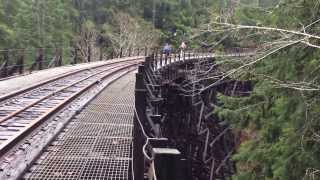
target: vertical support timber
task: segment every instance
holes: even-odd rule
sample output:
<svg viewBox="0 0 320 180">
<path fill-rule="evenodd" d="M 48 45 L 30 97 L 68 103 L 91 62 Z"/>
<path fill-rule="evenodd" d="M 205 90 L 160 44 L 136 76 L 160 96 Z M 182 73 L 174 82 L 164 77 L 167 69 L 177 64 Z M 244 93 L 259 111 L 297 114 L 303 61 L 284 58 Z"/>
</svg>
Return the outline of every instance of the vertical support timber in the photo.
<svg viewBox="0 0 320 180">
<path fill-rule="evenodd" d="M 38 56 L 36 60 L 38 62 L 36 62 L 38 65 L 38 70 L 42 70 L 43 68 L 44 53 L 44 49 L 42 48 L 40 48 L 38 52 Z"/>
<path fill-rule="evenodd" d="M 8 72 L 9 58 L 9 51 L 6 49 L 3 53 L 3 62 L 0 68 L 1 72 L 1 77 L 3 78 L 8 76 Z"/>
<path fill-rule="evenodd" d="M 25 54 L 25 49 L 23 49 L 22 51 L 21 49 L 20 55 L 17 61 L 17 65 L 19 73 L 19 74 L 23 74 L 24 72 L 24 68 Z"/>
<path fill-rule="evenodd" d="M 88 49 L 87 62 L 91 62 L 92 58 L 91 59 L 92 53 L 91 44 L 89 44 Z"/>
<path fill-rule="evenodd" d="M 60 67 L 61 66 L 63 65 L 62 61 L 63 63 L 63 49 L 61 48 L 59 48 L 58 53 L 58 57 L 56 66 Z"/>
</svg>

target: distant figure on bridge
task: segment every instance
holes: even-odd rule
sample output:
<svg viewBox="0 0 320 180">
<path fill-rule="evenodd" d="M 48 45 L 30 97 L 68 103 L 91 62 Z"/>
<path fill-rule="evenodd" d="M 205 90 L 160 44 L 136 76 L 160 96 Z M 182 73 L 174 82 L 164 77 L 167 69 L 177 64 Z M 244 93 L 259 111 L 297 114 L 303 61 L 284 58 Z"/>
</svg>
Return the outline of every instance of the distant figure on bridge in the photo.
<svg viewBox="0 0 320 180">
<path fill-rule="evenodd" d="M 180 46 L 180 57 L 183 57 L 183 55 L 185 51 L 185 50 L 187 47 L 186 42 L 185 44 L 185 40 L 184 42 L 183 40 Z"/>
<path fill-rule="evenodd" d="M 166 57 L 170 55 L 172 50 L 172 48 L 170 44 L 168 43 L 166 43 L 163 49 L 163 51 L 166 56 Z"/>
<path fill-rule="evenodd" d="M 167 42 L 165 46 L 164 44 L 163 50 L 164 56 L 165 64 L 167 64 L 168 60 L 169 55 L 170 56 L 172 49 L 171 45 L 168 43 Z"/>
<path fill-rule="evenodd" d="M 163 51 L 165 55 L 165 64 L 167 64 L 168 58 L 170 55 L 172 50 L 172 46 L 168 43 L 166 43 L 163 49 Z"/>
</svg>

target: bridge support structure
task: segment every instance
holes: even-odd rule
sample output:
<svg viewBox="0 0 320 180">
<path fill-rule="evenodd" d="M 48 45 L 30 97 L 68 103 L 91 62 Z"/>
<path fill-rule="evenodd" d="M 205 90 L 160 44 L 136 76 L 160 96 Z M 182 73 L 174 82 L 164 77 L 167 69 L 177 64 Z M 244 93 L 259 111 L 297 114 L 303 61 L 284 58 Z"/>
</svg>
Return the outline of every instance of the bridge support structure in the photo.
<svg viewBox="0 0 320 180">
<path fill-rule="evenodd" d="M 139 66 L 138 72 L 136 75 L 135 102 L 136 110 L 135 108 L 134 125 L 134 130 L 133 134 L 134 138 L 133 145 L 133 173 L 134 179 L 144 179 L 154 177 L 158 177 L 158 179 L 169 180 L 175 179 L 176 180 L 188 180 L 188 177 L 184 173 L 181 164 L 186 160 L 182 158 L 181 153 L 177 149 L 170 145 L 168 139 L 163 137 L 160 137 L 159 132 L 161 118 L 156 109 L 151 110 L 148 104 L 153 103 L 156 107 L 156 104 L 161 104 L 162 99 L 152 98 L 150 100 L 149 92 L 145 83 L 145 66 Z M 149 62 L 147 57 L 147 62 Z"/>
<path fill-rule="evenodd" d="M 200 92 L 201 87 L 205 86 L 213 82 L 207 81 L 192 83 L 194 73 L 208 71 L 212 64 L 214 64 L 214 58 L 210 55 L 202 53 L 185 53 L 182 55 L 173 56 L 169 59 L 161 54 L 155 54 L 151 57 L 147 57 L 143 65 L 139 67 L 139 71 L 137 75 L 136 98 L 136 122 L 138 118 L 140 123 L 135 123 L 135 126 L 139 126 L 138 130 L 143 131 L 144 137 L 142 142 L 136 144 L 134 149 L 139 149 L 144 142 L 141 153 L 139 157 L 143 156 L 144 162 L 144 175 L 154 172 L 153 176 L 156 176 L 158 180 L 170 180 L 165 176 L 161 176 L 161 172 L 165 172 L 171 174 L 183 174 L 183 179 L 225 179 L 232 176 L 236 170 L 234 162 L 231 160 L 231 156 L 234 152 L 238 140 L 226 121 L 218 118 L 214 113 L 216 98 L 218 92 L 233 96 L 243 95 L 242 90 L 248 88 L 251 83 L 243 82 L 238 82 L 230 80 L 217 86 Z M 150 142 L 150 138 L 154 141 L 159 140 L 166 139 L 161 148 L 165 148 L 164 151 L 174 152 L 176 157 L 169 160 L 172 164 L 179 164 L 178 167 L 170 167 L 171 171 L 162 170 L 163 165 L 154 159 L 157 155 L 153 156 L 159 147 L 153 147 Z M 134 142 L 141 138 L 141 131 L 140 137 L 136 136 Z M 178 156 L 179 162 L 174 161 Z"/>
</svg>

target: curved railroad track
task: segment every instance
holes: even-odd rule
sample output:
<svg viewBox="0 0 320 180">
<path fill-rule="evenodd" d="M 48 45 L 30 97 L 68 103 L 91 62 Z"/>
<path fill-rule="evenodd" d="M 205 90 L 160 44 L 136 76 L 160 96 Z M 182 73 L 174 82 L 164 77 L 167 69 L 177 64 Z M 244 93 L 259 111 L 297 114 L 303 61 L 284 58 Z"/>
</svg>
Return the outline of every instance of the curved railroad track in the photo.
<svg viewBox="0 0 320 180">
<path fill-rule="evenodd" d="M 130 60 L 120 61 L 97 66 L 89 69 L 84 69 L 74 72 L 62 75 L 49 80 L 16 92 L 0 97 L 0 157 L 3 155 L 21 140 L 51 116 L 69 103 L 74 99 L 94 86 L 104 80 L 131 67 L 135 66 L 142 61 L 140 59 L 132 59 Z"/>
</svg>

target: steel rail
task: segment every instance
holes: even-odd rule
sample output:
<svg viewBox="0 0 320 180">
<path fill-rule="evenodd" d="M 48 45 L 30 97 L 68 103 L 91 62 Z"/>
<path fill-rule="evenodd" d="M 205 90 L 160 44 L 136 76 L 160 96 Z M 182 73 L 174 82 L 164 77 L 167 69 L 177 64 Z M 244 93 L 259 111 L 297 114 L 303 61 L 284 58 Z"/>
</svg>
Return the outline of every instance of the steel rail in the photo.
<svg viewBox="0 0 320 180">
<path fill-rule="evenodd" d="M 139 59 L 134 63 L 128 63 L 120 65 L 104 71 L 104 72 L 95 73 L 96 76 L 101 75 L 101 74 L 103 75 L 97 78 L 92 80 L 76 91 L 69 94 L 69 96 L 57 103 L 51 108 L 46 111 L 42 114 L 34 119 L 32 119 L 30 123 L 23 127 L 19 127 L 20 129 L 13 133 L 15 134 L 8 138 L 2 138 L 0 133 L 0 139 L 5 141 L 4 142 L 0 144 L 0 156 L 2 156 L 15 145 L 23 138 L 44 122 L 44 121 L 64 107 L 70 102 L 80 95 L 82 94 L 95 85 L 101 81 L 106 79 L 114 74 L 121 72 L 124 70 L 137 65 L 140 61 L 140 59 Z M 68 86 L 71 88 L 85 81 L 85 80 L 89 80 L 91 78 L 84 78 L 86 79 L 82 79 L 82 81 L 75 84 Z M 57 93 L 52 93 L 51 96 L 52 98 L 55 95 L 59 96 L 59 94 Z M 31 107 L 30 107 L 26 109 L 33 108 Z M 35 105 L 40 103 L 40 102 L 35 104 Z M 102 74 L 103 73 L 107 73 L 106 74 Z M 63 89 L 66 90 L 66 88 Z M 44 98 L 47 99 L 49 98 Z"/>
<path fill-rule="evenodd" d="M 34 85 L 32 85 L 23 89 L 15 91 L 11 93 L 0 96 L 0 102 L 8 99 L 19 95 L 36 88 L 40 87 L 44 85 L 55 81 L 69 76 L 72 75 L 82 72 L 98 68 L 108 65 L 119 64 L 119 63 L 135 61 L 136 60 L 140 60 L 141 58 L 142 57 L 137 57 L 135 58 L 130 58 L 113 62 L 108 63 L 88 68 L 84 68 L 79 70 L 71 71 L 73 72 L 63 73 L 64 74 L 48 79 L 50 80 L 43 81 Z"/>
<path fill-rule="evenodd" d="M 18 114 L 35 105 L 52 96 L 55 94 L 60 92 L 75 85 L 88 79 L 97 75 L 105 72 L 123 65 L 118 65 L 120 66 L 111 67 L 100 71 L 90 75 L 75 82 L 71 84 L 61 88 L 53 91 L 54 92 L 51 92 L 47 95 L 33 102 L 32 102 L 24 107 L 13 112 L 1 118 L 0 119 L 0 123 L 1 123 L 9 119 L 12 118 Z M 1 127 L 1 124 L 0 125 Z"/>
</svg>

